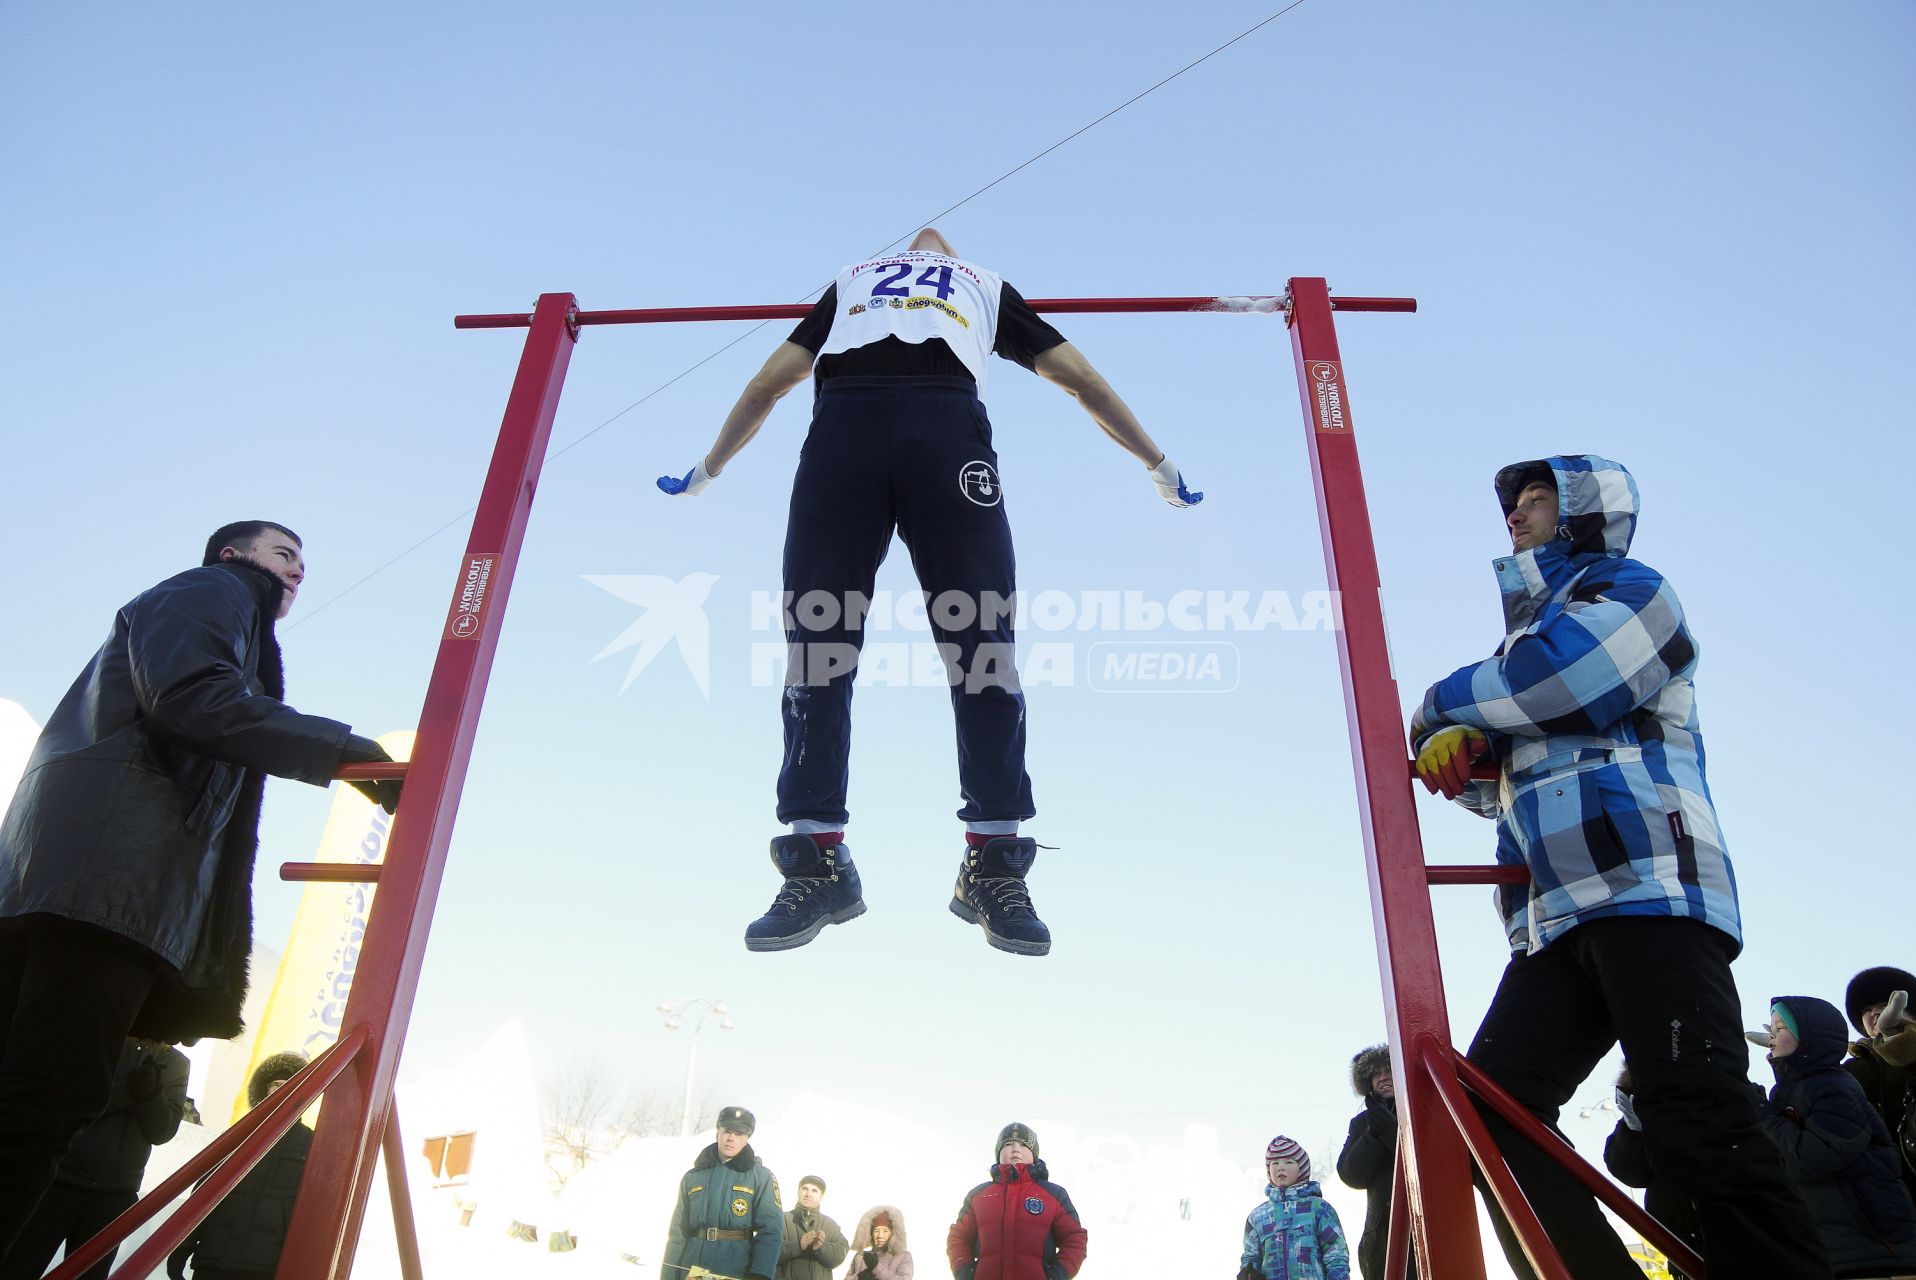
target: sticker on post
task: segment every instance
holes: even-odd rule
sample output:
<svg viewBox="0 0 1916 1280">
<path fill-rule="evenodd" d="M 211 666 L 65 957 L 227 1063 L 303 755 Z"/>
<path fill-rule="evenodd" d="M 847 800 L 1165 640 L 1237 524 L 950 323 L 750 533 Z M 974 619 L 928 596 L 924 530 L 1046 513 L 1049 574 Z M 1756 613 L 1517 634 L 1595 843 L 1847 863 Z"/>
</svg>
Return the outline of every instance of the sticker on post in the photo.
<svg viewBox="0 0 1916 1280">
<path fill-rule="evenodd" d="M 1320 432 L 1349 433 L 1351 429 L 1348 413 L 1340 361 L 1317 361 L 1307 362 L 1306 371 L 1311 384 L 1316 416 L 1315 429 Z"/>
<path fill-rule="evenodd" d="M 459 581 L 447 624 L 446 639 L 465 639 L 475 637 L 481 629 L 489 596 L 490 581 L 501 553 L 469 553 L 462 562 Z"/>
</svg>

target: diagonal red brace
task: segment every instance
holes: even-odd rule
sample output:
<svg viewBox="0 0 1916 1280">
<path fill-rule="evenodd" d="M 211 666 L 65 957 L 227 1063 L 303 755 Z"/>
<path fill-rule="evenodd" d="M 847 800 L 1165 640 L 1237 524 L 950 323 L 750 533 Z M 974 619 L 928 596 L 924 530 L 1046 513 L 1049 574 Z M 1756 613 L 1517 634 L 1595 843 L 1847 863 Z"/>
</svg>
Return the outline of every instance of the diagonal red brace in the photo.
<svg viewBox="0 0 1916 1280">
<path fill-rule="evenodd" d="M 1694 1250 L 1668 1230 L 1629 1195 L 1586 1162 L 1561 1136 L 1551 1130 L 1466 1058 L 1456 1054 L 1455 1067 L 1459 1080 L 1535 1146 L 1562 1165 L 1574 1178 L 1668 1258 L 1672 1264 L 1692 1277 L 1704 1276 L 1704 1263 Z"/>
<path fill-rule="evenodd" d="M 184 1165 L 77 1250 L 68 1254 L 46 1280 L 77 1280 L 203 1176 L 207 1182 L 134 1256 L 148 1259 L 144 1270 L 133 1270 L 131 1260 L 113 1276 L 141 1278 L 160 1265 L 233 1185 L 292 1128 L 306 1108 L 347 1066 L 371 1036 L 363 1028 L 329 1046 L 264 1101 L 248 1111 Z"/>
</svg>

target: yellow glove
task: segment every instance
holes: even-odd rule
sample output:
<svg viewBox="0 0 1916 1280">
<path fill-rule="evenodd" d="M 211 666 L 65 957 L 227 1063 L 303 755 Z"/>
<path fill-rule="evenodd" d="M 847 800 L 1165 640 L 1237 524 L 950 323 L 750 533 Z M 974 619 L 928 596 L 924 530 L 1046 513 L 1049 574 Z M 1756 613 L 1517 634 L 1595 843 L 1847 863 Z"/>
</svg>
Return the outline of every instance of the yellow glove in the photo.
<svg viewBox="0 0 1916 1280">
<path fill-rule="evenodd" d="M 1440 792 L 1448 799 L 1454 799 L 1469 786 L 1471 766 L 1488 748 L 1487 739 L 1477 730 L 1463 726 L 1449 726 L 1432 735 L 1417 754 L 1415 765 L 1416 773 L 1430 793 Z"/>
</svg>

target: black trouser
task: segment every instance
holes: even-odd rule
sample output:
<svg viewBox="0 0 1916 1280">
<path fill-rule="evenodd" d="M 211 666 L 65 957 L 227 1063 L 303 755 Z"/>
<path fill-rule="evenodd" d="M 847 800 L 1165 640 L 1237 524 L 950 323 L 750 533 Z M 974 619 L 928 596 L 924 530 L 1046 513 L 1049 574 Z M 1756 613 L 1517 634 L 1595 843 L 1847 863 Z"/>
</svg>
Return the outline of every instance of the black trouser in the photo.
<svg viewBox="0 0 1916 1280">
<path fill-rule="evenodd" d="M 106 930 L 44 914 L 0 921 L 0 1257 L 10 1249 L 54 1179 L 58 1163 L 79 1131 L 106 1110 L 126 1037 L 165 963 L 159 956 Z"/>
<path fill-rule="evenodd" d="M 865 635 L 859 602 L 869 600 L 895 530 L 909 550 L 951 686 L 963 806 L 957 816 L 968 822 L 1014 824 L 1035 814 L 1025 767 L 1025 702 L 1013 663 L 1015 559 L 988 419 L 969 378 L 841 376 L 823 382 L 794 479 L 784 557 L 784 581 L 794 625 L 786 630 L 790 656 L 783 695 L 784 761 L 778 784 L 778 820 L 839 826 L 846 823 L 851 700 L 856 659 Z"/>
<path fill-rule="evenodd" d="M 56 1181 L 46 1192 L 36 1212 L 0 1265 L 0 1280 L 39 1280 L 57 1251 L 65 1244 L 64 1255 L 71 1255 L 137 1201 L 136 1190 L 104 1190 L 84 1188 Z M 84 1273 L 83 1280 L 106 1280 L 116 1251 L 110 1251 L 97 1265 Z"/>
<path fill-rule="evenodd" d="M 1670 917 L 1608 917 L 1579 925 L 1537 954 L 1512 958 L 1467 1057 L 1544 1122 L 1554 1126 L 1560 1110 L 1612 1046 L 1621 1041 L 1652 1167 L 1695 1204 L 1709 1276 L 1830 1280 L 1806 1205 L 1784 1175 L 1776 1148 L 1759 1130 L 1726 934 L 1698 922 Z M 1641 1280 L 1641 1275 L 1586 1189 L 1481 1104 L 1486 1121 L 1550 1239 L 1577 1280 Z"/>
</svg>

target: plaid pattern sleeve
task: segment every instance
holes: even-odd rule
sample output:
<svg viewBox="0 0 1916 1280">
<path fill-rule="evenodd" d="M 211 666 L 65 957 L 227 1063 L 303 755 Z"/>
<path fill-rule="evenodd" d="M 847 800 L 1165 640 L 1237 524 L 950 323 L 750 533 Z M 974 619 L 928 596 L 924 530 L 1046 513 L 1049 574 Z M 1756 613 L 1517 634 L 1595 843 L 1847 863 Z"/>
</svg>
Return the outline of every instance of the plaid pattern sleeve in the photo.
<svg viewBox="0 0 1916 1280">
<path fill-rule="evenodd" d="M 1534 623 L 1512 637 L 1498 656 L 1460 669 L 1430 688 L 1416 721 L 1425 733 L 1451 723 L 1526 737 L 1599 733 L 1653 700 L 1671 679 L 1693 667 L 1696 655 L 1677 597 L 1660 574 L 1633 560 L 1612 559 L 1591 568 L 1563 602 L 1546 604 Z"/>
</svg>

